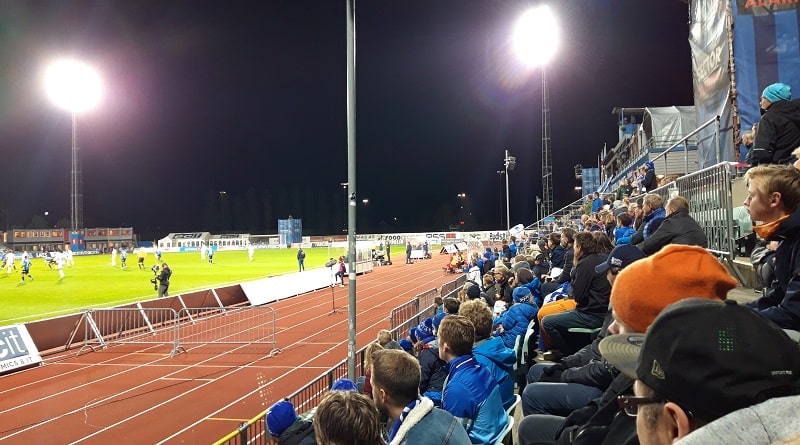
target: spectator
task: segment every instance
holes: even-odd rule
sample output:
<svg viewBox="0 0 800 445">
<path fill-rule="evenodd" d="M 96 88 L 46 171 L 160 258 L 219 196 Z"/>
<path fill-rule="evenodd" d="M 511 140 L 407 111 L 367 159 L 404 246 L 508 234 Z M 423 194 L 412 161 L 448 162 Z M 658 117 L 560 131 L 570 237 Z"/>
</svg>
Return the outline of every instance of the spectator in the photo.
<svg viewBox="0 0 800 445">
<path fill-rule="evenodd" d="M 390 331 L 383 329 L 378 332 L 377 338 L 377 342 L 385 349 L 401 349 L 397 341 L 392 338 Z"/>
<path fill-rule="evenodd" d="M 287 398 L 277 403 L 270 408 L 267 414 L 266 419 L 268 430 L 271 436 L 276 439 L 278 445 L 288 445 L 292 444 L 303 445 L 311 445 L 315 444 L 314 437 L 314 429 L 312 421 L 304 419 L 298 416 L 292 403 Z"/>
<path fill-rule="evenodd" d="M 723 302 L 689 298 L 669 306 L 661 312 L 645 335 L 639 334 L 615 335 L 605 339 L 599 344 L 604 357 L 629 377 L 636 380 L 633 387 L 635 396 L 620 396 L 620 404 L 629 416 L 636 416 L 637 433 L 641 444 L 695 444 L 724 443 L 769 444 L 794 436 L 800 432 L 800 419 L 796 416 L 781 416 L 780 413 L 796 413 L 800 405 L 800 355 L 797 344 L 779 328 L 731 300 Z"/>
<path fill-rule="evenodd" d="M 478 266 L 476 259 L 471 259 L 469 265 L 467 269 L 466 276 L 468 281 L 480 282 L 481 278 L 481 270 Z"/>
<path fill-rule="evenodd" d="M 524 335 L 531 320 L 534 320 L 539 309 L 534 302 L 529 288 L 521 286 L 514 289 L 513 294 L 514 303 L 503 315 L 500 320 L 497 334 L 502 340 L 506 347 L 514 349 L 517 336 Z"/>
<path fill-rule="evenodd" d="M 654 164 L 651 160 L 645 163 L 645 175 L 643 181 L 643 185 L 644 191 L 648 193 L 654 190 L 658 187 L 658 180 L 655 173 L 655 169 Z"/>
<path fill-rule="evenodd" d="M 508 305 L 512 304 L 513 300 L 512 291 L 513 293 L 513 285 L 509 283 L 512 274 L 510 270 L 503 265 L 496 265 L 492 272 L 495 278 L 496 290 L 495 301 L 499 300 L 504 302 Z"/>
<path fill-rule="evenodd" d="M 788 85 L 781 83 L 774 83 L 764 89 L 760 102 L 761 109 L 765 110 L 761 118 L 752 148 L 751 165 L 770 164 L 790 164 L 792 160 L 791 152 L 800 145 L 800 101 L 791 100 L 791 89 Z"/>
<path fill-rule="evenodd" d="M 635 234 L 631 236 L 629 244 L 638 245 L 651 236 L 655 232 L 666 216 L 665 210 L 663 207 L 663 198 L 657 194 L 647 193 L 642 202 L 643 222 Z"/>
<path fill-rule="evenodd" d="M 412 247 L 410 241 L 407 241 L 406 250 L 406 264 L 412 264 L 411 256 L 412 252 Z"/>
<path fill-rule="evenodd" d="M 493 273 L 490 271 L 484 275 L 482 280 L 484 292 L 487 296 L 491 298 L 492 301 L 495 301 L 497 293 L 497 287 L 495 282 Z"/>
<path fill-rule="evenodd" d="M 617 374 L 602 358 L 599 349 L 599 341 L 605 337 L 609 326 L 613 321 L 610 311 L 606 316 L 598 336 L 592 342 L 573 355 L 565 357 L 558 364 L 546 363 L 538 363 L 532 366 L 528 373 L 528 384 L 522 392 L 522 406 L 524 415 L 539 414 L 569 415 L 573 410 L 583 407 L 593 399 L 602 395 Z M 641 250 L 633 246 L 623 245 L 614 249 L 605 262 L 595 267 L 597 273 L 605 274 L 612 288 L 616 277 L 621 270 L 632 263 L 645 257 Z"/>
<path fill-rule="evenodd" d="M 626 212 L 627 213 L 621 213 L 617 218 L 617 226 L 614 231 L 615 246 L 630 244 L 630 237 L 637 231 L 631 227 L 632 221 L 630 214 Z"/>
<path fill-rule="evenodd" d="M 553 268 L 557 267 L 563 269 L 567 247 L 561 244 L 561 234 L 557 232 L 552 232 L 547 239 L 547 246 L 550 251 L 550 267 Z"/>
<path fill-rule="evenodd" d="M 400 340 L 399 340 L 398 344 L 400 345 L 401 349 L 410 354 L 413 355 L 413 345 L 409 339 L 408 338 L 404 338 Z"/>
<path fill-rule="evenodd" d="M 514 276 L 514 284 L 518 287 L 522 286 L 528 288 L 532 295 L 532 300 L 537 307 L 537 311 L 538 313 L 538 308 L 542 303 L 542 298 L 540 292 L 541 282 L 534 274 L 531 270 L 525 269 L 519 269 Z"/>
<path fill-rule="evenodd" d="M 483 253 L 483 259 L 482 276 L 485 277 L 494 266 L 495 264 L 492 253 L 491 254 L 491 249 L 487 247 L 487 251 Z"/>
<path fill-rule="evenodd" d="M 592 196 L 593 197 L 592 202 L 590 213 L 594 214 L 598 212 L 602 209 L 603 205 L 603 201 L 600 197 L 599 193 L 595 191 Z"/>
<path fill-rule="evenodd" d="M 620 272 L 614 281 L 611 298 L 614 321 L 609 327 L 609 334 L 632 333 L 644 333 L 661 310 L 670 304 L 690 296 L 721 300 L 725 298 L 728 291 L 736 286 L 736 282 L 715 257 L 702 248 L 694 246 L 668 245 L 656 254 L 634 262 Z M 634 419 L 621 414 L 617 399 L 619 395 L 632 393 L 633 380 L 623 374 L 615 378 L 601 397 L 582 408 L 574 411 L 567 418 L 550 415 L 531 415 L 522 420 L 519 427 L 519 443 L 523 445 L 548 443 L 561 444 L 577 443 L 574 439 L 578 437 L 582 438 L 581 442 L 602 445 L 630 445 L 637 444 Z"/>
<path fill-rule="evenodd" d="M 488 444 L 497 442 L 508 423 L 507 416 L 503 408 L 498 385 L 488 370 L 481 366 L 472 353 L 475 337 L 475 331 L 471 322 L 463 316 L 450 316 L 443 320 L 439 330 L 440 338 L 439 350 L 440 358 L 449 364 L 449 372 L 446 385 L 442 395 L 442 407 L 456 417 L 465 428 L 473 444 Z"/>
<path fill-rule="evenodd" d="M 347 378 L 340 378 L 333 382 L 330 391 L 358 391 L 357 384 L 351 380 Z M 365 362 L 366 364 L 366 357 Z"/>
<path fill-rule="evenodd" d="M 437 295 L 434 299 L 434 304 L 436 307 L 436 314 L 443 313 L 444 313 L 444 302 L 442 297 Z"/>
<path fill-rule="evenodd" d="M 383 349 L 381 345 L 376 342 L 374 342 L 369 345 L 365 351 L 364 366 L 365 373 L 361 392 L 366 395 L 371 396 L 372 392 L 371 385 L 370 362 L 372 355 L 375 351 Z"/>
<path fill-rule="evenodd" d="M 477 285 L 474 285 L 467 288 L 466 293 L 467 301 L 476 299 L 480 299 L 484 301 L 487 306 L 492 307 L 494 306 L 494 299 L 490 297 L 487 293 L 481 291 Z"/>
<path fill-rule="evenodd" d="M 455 298 L 444 298 L 444 312 L 453 315 L 457 314 L 459 309 L 460 301 Z"/>
<path fill-rule="evenodd" d="M 493 323 L 492 310 L 480 300 L 472 300 L 461 305 L 459 315 L 467 318 L 473 325 L 475 329 L 475 341 L 472 352 L 478 362 L 490 372 L 498 384 L 503 407 L 507 409 L 514 401 L 514 366 L 516 358 L 514 350 L 505 346 L 501 338 L 492 336 L 492 327 Z"/>
<path fill-rule="evenodd" d="M 575 230 L 568 228 L 563 228 L 561 234 L 561 246 L 565 249 L 564 258 L 564 264 L 560 275 L 556 278 L 549 282 L 543 283 L 541 289 L 541 295 L 545 296 L 555 290 L 564 283 L 571 280 L 571 272 L 574 261 L 574 238 L 576 234 Z"/>
<path fill-rule="evenodd" d="M 646 239 L 639 246 L 647 256 L 654 253 L 667 244 L 673 244 L 696 245 L 702 247 L 708 247 L 708 241 L 707 237 L 700 226 L 689 214 L 689 206 L 688 201 L 683 197 L 677 196 L 670 199 L 667 204 L 665 212 L 666 216 L 657 229 Z"/>
<path fill-rule="evenodd" d="M 603 273 L 597 273 L 594 268 L 605 261 L 608 255 L 599 252 L 599 245 L 592 233 L 580 233 L 575 235 L 575 275 L 570 287 L 570 301 L 553 303 L 544 306 L 540 312 L 546 312 L 540 317 L 542 330 L 549 339 L 550 349 L 557 349 L 561 354 L 568 355 L 573 353 L 585 345 L 577 345 L 568 332 L 569 328 L 600 328 L 608 308 L 610 289 L 608 281 Z M 561 311 L 558 309 L 567 308 L 571 305 L 575 308 L 571 310 Z M 559 305 L 558 308 L 546 310 L 548 306 Z"/>
<path fill-rule="evenodd" d="M 325 395 L 317 408 L 315 416 L 315 431 L 316 443 L 328 445 L 381 445 L 385 444 L 382 434 L 382 425 L 379 412 L 371 399 L 365 395 L 350 391 L 332 391 Z"/>
<path fill-rule="evenodd" d="M 433 320 L 428 318 L 416 328 L 420 335 L 419 341 L 415 343 L 413 351 L 419 362 L 421 370 L 421 376 L 418 389 L 419 393 L 433 401 L 436 406 L 441 406 L 442 394 L 444 383 L 447 377 L 446 363 L 440 357 L 437 340 L 434 334 Z"/>
<path fill-rule="evenodd" d="M 784 329 L 800 330 L 800 282 L 798 275 L 800 252 L 800 213 L 798 209 L 800 202 L 800 170 L 790 166 L 769 165 L 751 168 L 746 174 L 748 190 L 748 198 L 743 202 L 752 219 L 764 223 L 753 228 L 758 236 L 768 241 L 780 241 L 775 254 L 774 274 L 775 278 L 763 296 L 747 305 Z"/>
<path fill-rule="evenodd" d="M 461 424 L 456 421 L 452 414 L 434 407 L 434 403 L 429 399 L 419 396 L 418 389 L 420 378 L 420 365 L 406 354 L 396 351 L 385 350 L 376 352 L 372 358 L 373 392 L 372 396 L 379 412 L 394 422 L 389 435 L 389 445 L 426 443 L 468 445 L 470 440 Z"/>
</svg>

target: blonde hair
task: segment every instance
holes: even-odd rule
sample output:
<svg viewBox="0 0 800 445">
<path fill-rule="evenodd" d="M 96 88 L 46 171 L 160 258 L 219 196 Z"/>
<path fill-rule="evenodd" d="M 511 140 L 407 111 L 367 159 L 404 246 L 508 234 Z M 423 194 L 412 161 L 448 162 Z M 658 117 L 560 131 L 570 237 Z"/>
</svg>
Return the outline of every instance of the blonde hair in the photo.
<svg viewBox="0 0 800 445">
<path fill-rule="evenodd" d="M 381 344 L 376 342 L 372 342 L 374 343 L 369 344 L 365 351 L 364 356 L 364 368 L 365 370 L 370 368 L 372 364 L 372 356 L 374 352 L 384 349 Z"/>
<path fill-rule="evenodd" d="M 387 330 L 383 329 L 378 332 L 377 338 L 377 342 L 382 346 L 384 346 L 392 340 L 391 332 Z"/>
<path fill-rule="evenodd" d="M 644 202 L 647 202 L 654 210 L 663 207 L 663 198 L 658 194 L 653 193 L 649 193 L 644 196 Z"/>
<path fill-rule="evenodd" d="M 745 175 L 748 185 L 752 179 L 758 179 L 757 186 L 758 192 L 767 197 L 773 193 L 780 193 L 781 197 L 780 201 L 784 208 L 790 213 L 794 213 L 800 204 L 800 170 L 791 165 L 770 165 L 759 165 L 748 170 Z"/>
</svg>

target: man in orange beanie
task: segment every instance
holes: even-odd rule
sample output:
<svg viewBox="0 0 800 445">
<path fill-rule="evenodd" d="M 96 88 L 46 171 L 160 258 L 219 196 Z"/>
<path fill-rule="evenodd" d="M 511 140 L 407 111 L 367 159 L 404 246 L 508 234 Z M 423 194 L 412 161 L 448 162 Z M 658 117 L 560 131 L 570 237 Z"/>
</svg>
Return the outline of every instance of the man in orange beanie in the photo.
<svg viewBox="0 0 800 445">
<path fill-rule="evenodd" d="M 701 247 L 675 244 L 666 246 L 654 255 L 634 262 L 622 270 L 617 276 L 611 291 L 611 304 L 615 321 L 609 327 L 609 334 L 645 333 L 648 327 L 666 306 L 689 297 L 697 297 L 715 300 L 724 300 L 729 290 L 736 286 L 736 281 L 714 256 Z M 581 437 L 584 443 L 609 444 L 638 444 L 635 419 L 620 412 L 617 397 L 624 394 L 631 396 L 634 380 L 621 373 L 614 380 L 602 396 L 583 408 L 574 411 L 566 418 L 557 416 L 536 414 L 524 418 L 519 427 L 519 443 L 523 445 L 548 443 L 559 444 L 573 444 L 573 438 Z"/>
</svg>

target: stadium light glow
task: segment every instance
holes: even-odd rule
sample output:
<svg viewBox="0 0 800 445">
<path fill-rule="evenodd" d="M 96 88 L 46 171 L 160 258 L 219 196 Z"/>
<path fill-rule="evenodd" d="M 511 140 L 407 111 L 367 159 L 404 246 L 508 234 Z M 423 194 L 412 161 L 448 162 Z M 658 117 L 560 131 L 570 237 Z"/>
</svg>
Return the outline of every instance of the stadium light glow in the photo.
<svg viewBox="0 0 800 445">
<path fill-rule="evenodd" d="M 70 216 L 71 231 L 76 232 L 83 228 L 83 189 L 77 133 L 77 114 L 91 110 L 99 104 L 103 93 L 103 87 L 98 72 L 89 66 L 79 61 L 67 59 L 62 59 L 54 62 L 46 68 L 44 74 L 45 92 L 52 102 L 57 106 L 70 112 L 72 124 L 71 153 Z"/>
<path fill-rule="evenodd" d="M 74 60 L 62 59 L 54 62 L 48 66 L 45 72 L 45 89 L 48 96 L 53 103 L 59 107 L 71 112 L 78 113 L 84 112 L 95 108 L 101 100 L 103 92 L 102 82 L 97 71 L 85 64 Z"/>
<path fill-rule="evenodd" d="M 516 22 L 513 35 L 513 45 L 519 59 L 530 66 L 538 66 L 546 64 L 551 60 L 557 50 L 559 42 L 559 28 L 551 9 L 546 5 L 540 5 L 525 12 Z"/>
</svg>

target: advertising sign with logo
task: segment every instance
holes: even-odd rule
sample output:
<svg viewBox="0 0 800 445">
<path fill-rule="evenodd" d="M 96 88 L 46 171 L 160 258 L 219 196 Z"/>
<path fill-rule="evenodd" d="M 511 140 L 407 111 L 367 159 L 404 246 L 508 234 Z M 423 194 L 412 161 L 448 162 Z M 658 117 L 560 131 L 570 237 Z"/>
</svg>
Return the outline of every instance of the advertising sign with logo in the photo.
<svg viewBox="0 0 800 445">
<path fill-rule="evenodd" d="M 28 367 L 41 363 L 42 359 L 36 347 L 25 326 L 21 324 L 0 327 L 0 374 Z"/>
</svg>

